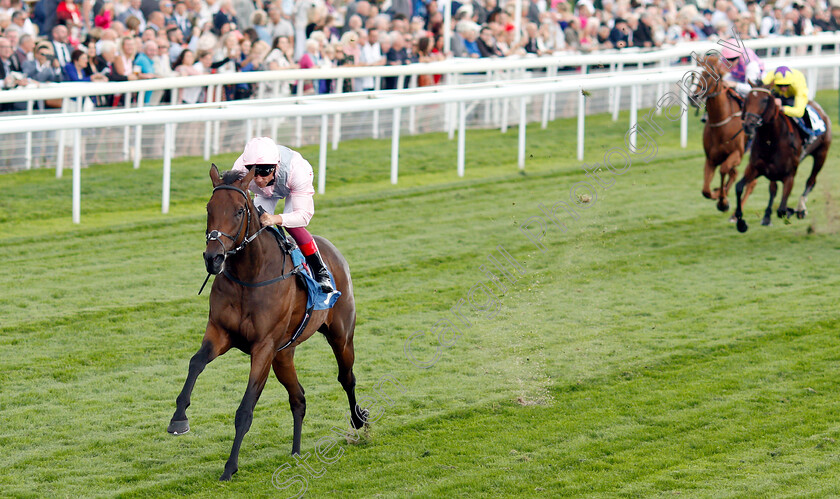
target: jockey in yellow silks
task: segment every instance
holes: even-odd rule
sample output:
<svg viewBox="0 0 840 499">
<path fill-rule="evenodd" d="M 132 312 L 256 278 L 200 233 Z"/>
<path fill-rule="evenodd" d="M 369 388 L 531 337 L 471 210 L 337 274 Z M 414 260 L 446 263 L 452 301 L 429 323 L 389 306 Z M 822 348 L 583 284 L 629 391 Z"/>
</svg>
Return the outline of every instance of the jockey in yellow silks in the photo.
<svg viewBox="0 0 840 499">
<path fill-rule="evenodd" d="M 777 104 L 781 106 L 782 112 L 796 123 L 805 134 L 805 146 L 810 145 L 825 131 L 825 124 L 816 112 L 808 104 L 809 100 L 807 83 L 803 72 L 784 66 L 779 66 L 772 72 L 768 72 L 763 79 L 763 84 L 771 86 L 771 90 L 777 98 Z"/>
</svg>

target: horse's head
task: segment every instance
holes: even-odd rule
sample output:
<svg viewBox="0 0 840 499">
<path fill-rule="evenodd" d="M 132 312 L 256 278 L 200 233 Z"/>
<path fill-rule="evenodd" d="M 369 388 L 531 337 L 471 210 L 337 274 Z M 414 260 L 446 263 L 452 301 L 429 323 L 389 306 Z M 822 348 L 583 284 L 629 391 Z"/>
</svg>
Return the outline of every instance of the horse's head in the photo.
<svg viewBox="0 0 840 499">
<path fill-rule="evenodd" d="M 750 84 L 753 88 L 747 94 L 744 105 L 743 120 L 743 129 L 748 136 L 752 136 L 757 128 L 761 126 L 767 121 L 772 118 L 773 114 L 778 111 L 775 100 L 775 98 L 769 89 L 759 85 Z"/>
<path fill-rule="evenodd" d="M 724 72 L 724 68 L 729 69 L 726 65 L 720 63 L 720 57 L 715 51 L 711 51 L 701 58 L 697 58 L 698 69 L 701 69 L 699 80 L 695 80 L 691 89 L 692 97 L 689 101 L 696 106 L 696 103 L 704 101 L 708 98 L 717 95 L 715 92 L 718 87 L 721 76 Z"/>
<path fill-rule="evenodd" d="M 227 255 L 244 242 L 251 225 L 254 209 L 246 190 L 254 176 L 254 171 L 250 170 L 243 178 L 239 178 L 240 173 L 235 171 L 227 171 L 222 177 L 214 163 L 210 170 L 210 176 L 214 189 L 207 206 L 207 246 L 203 254 L 206 268 L 209 273 L 214 275 L 221 272 Z"/>
</svg>

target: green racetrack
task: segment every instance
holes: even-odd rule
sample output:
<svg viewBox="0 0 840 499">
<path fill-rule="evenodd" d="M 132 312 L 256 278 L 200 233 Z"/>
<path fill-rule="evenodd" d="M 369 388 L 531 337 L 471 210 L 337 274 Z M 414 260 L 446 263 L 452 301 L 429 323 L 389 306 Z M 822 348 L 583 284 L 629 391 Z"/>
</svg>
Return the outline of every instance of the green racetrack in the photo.
<svg viewBox="0 0 840 499">
<path fill-rule="evenodd" d="M 758 224 L 768 197 L 766 179 L 761 179 L 744 212 L 751 229 L 743 235 L 700 194 L 703 163 L 699 121 L 691 114 L 688 149 L 680 149 L 678 123 L 668 123 L 652 162 L 637 160 L 568 225 L 565 234 L 549 223 L 542 252 L 517 228 L 544 206 L 568 199 L 570 186 L 585 178 L 575 155 L 575 119 L 529 126 L 525 174 L 516 168 L 516 130 L 468 130 L 466 177 L 455 176 L 456 144 L 441 133 L 401 138 L 399 185 L 389 184 L 390 140 L 346 141 L 328 155 L 327 195 L 318 195 L 311 230 L 330 239 L 349 260 L 357 302 L 356 357 L 357 394 L 373 399 L 373 383 L 390 375 L 404 390 L 389 388 L 380 419 L 354 444 L 341 441 L 342 457 L 309 475 L 291 457 L 292 420 L 285 390 L 271 375 L 242 446 L 238 472 L 230 483 L 218 482 L 233 439 L 233 420 L 250 372 L 247 356 L 235 350 L 212 362 L 199 378 L 189 410 L 191 433 L 177 438 L 165 433 L 192 354 L 198 349 L 207 317 L 209 292 L 195 296 L 204 277 L 205 205 L 211 190 L 207 163 L 197 157 L 173 160 L 171 214 L 160 214 L 161 161 L 145 161 L 137 171 L 127 163 L 91 167 L 82 171 L 82 225 L 71 224 L 70 173 L 58 180 L 50 168 L 0 176 L 0 246 L 5 261 L 0 276 L 0 496 L 29 497 L 290 496 L 272 485 L 274 470 L 289 463 L 274 479 L 307 476 L 307 497 L 671 497 L 827 497 L 840 495 L 840 407 L 838 397 L 840 266 L 840 148 L 835 146 L 810 198 L 808 219 Z M 523 265 L 526 274 L 499 299 L 495 317 L 463 308 L 471 325 L 425 370 L 406 359 L 404 344 L 410 335 L 452 315 L 450 310 L 484 275 L 479 268 L 500 244 Z M 308 401 L 301 450 L 312 455 L 317 441 L 345 423 L 346 400 L 330 348 L 320 334 L 298 347 L 295 364 Z M 605 149 L 621 143 L 628 124 L 625 113 L 616 124 L 604 115 L 587 117 L 586 162 L 600 162 Z M 812 164 L 808 158 L 798 173 L 790 204 L 795 207 Z M 831 118 L 837 117 L 837 92 L 821 92 L 817 98 Z M 221 168 L 230 168 L 236 153 L 212 158 Z M 435 350 L 418 342 L 417 357 L 431 358 Z M 317 164 L 318 147 L 304 147 L 303 156 Z"/>
</svg>

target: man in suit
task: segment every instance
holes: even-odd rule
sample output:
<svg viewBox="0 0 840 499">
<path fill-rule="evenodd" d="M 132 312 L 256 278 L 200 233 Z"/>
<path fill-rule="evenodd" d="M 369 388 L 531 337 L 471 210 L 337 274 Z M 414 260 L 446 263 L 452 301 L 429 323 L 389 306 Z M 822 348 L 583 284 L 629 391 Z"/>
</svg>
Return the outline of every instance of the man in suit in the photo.
<svg viewBox="0 0 840 499">
<path fill-rule="evenodd" d="M 65 66 L 71 62 L 71 49 L 67 42 L 69 34 L 67 27 L 63 25 L 57 25 L 53 27 L 51 34 L 52 36 L 53 52 L 57 58 L 61 67 Z"/>
</svg>

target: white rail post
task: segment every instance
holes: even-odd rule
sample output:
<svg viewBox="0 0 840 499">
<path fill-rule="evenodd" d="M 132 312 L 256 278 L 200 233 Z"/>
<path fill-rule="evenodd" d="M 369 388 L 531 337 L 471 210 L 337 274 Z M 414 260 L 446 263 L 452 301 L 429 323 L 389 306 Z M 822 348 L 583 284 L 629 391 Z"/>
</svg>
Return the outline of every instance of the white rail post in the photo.
<svg viewBox="0 0 840 499">
<path fill-rule="evenodd" d="M 380 117 L 379 110 L 377 109 L 373 111 L 373 121 L 372 119 L 373 133 L 372 138 L 377 139 L 379 138 L 379 129 Z M 381 77 L 377 75 L 374 79 L 374 92 L 379 92 L 381 88 Z"/>
<path fill-rule="evenodd" d="M 502 98 L 502 105 L 501 128 L 501 133 L 504 134 L 507 132 L 508 124 L 509 110 L 510 104 L 508 98 Z"/>
<path fill-rule="evenodd" d="M 542 104 L 542 108 L 541 129 L 545 129 L 547 128 L 550 111 L 551 106 L 551 102 L 553 94 L 549 93 L 544 95 Z M 551 70 L 549 68 L 549 77 L 550 75 Z"/>
<path fill-rule="evenodd" d="M 577 133 L 577 159 L 581 162 L 584 158 L 584 150 L 585 128 L 585 97 L 582 87 L 578 93 L 578 110 Z"/>
<path fill-rule="evenodd" d="M 332 149 L 336 150 L 338 149 L 341 133 L 341 114 L 334 114 L 333 117 L 333 132 Z M 343 90 L 344 78 L 339 78 L 336 83 L 337 87 L 335 93 L 336 94 L 342 94 Z"/>
<path fill-rule="evenodd" d="M 457 173 L 459 177 L 463 177 L 465 173 L 465 135 L 466 125 L 465 127 L 466 119 L 466 102 L 463 101 L 459 103 L 459 121 L 458 130 Z"/>
<path fill-rule="evenodd" d="M 254 134 L 254 130 L 253 121 L 249 119 L 246 119 L 245 122 L 246 123 L 245 130 L 245 140 L 243 144 L 243 147 L 249 140 L 255 136 Z"/>
<path fill-rule="evenodd" d="M 518 148 L 518 165 L 520 170 L 524 169 L 525 163 L 526 128 L 527 122 L 526 114 L 527 108 L 527 97 L 520 97 L 520 114 L 519 125 Z"/>
<path fill-rule="evenodd" d="M 656 97 L 657 99 L 666 93 L 665 83 L 659 83 L 657 89 Z M 660 62 L 660 69 L 664 72 L 667 66 L 666 59 L 663 58 Z M 662 114 L 662 110 L 660 106 L 656 106 L 654 101 L 654 107 L 656 108 L 655 113 L 658 117 Z"/>
<path fill-rule="evenodd" d="M 614 110 L 615 102 L 615 87 L 610 87 L 608 91 L 608 109 L 611 114 Z M 609 68 L 609 74 L 615 73 L 616 69 L 616 63 L 610 63 Z"/>
<path fill-rule="evenodd" d="M 81 146 L 82 148 L 80 129 L 76 129 L 74 133 L 73 156 L 74 163 L 73 168 L 77 169 L 76 162 L 81 162 Z M 80 113 L 82 110 L 82 99 L 77 97 L 76 106 L 75 112 Z"/>
<path fill-rule="evenodd" d="M 134 165 L 133 164 L 134 169 L 139 169 L 142 156 L 141 152 L 142 140 L 142 135 L 143 125 L 136 125 L 135 130 Z M 137 105 L 138 109 L 144 108 L 145 92 L 138 92 L 138 101 Z"/>
<path fill-rule="evenodd" d="M 221 121 L 216 120 L 214 129 L 213 154 L 217 155 L 220 153 L 221 145 Z M 223 87 L 222 85 L 215 85 L 215 102 L 219 103 L 222 99 Z M 173 135 L 175 133 L 173 127 Z"/>
<path fill-rule="evenodd" d="M 325 190 L 325 185 L 328 137 L 328 115 L 324 114 L 321 118 L 320 138 L 319 155 L 318 184 L 318 194 L 324 194 Z"/>
<path fill-rule="evenodd" d="M 492 121 L 492 105 L 495 100 L 491 99 L 484 101 L 484 120 L 485 124 L 490 124 Z M 488 78 L 487 81 L 492 83 L 493 79 L 493 71 L 488 71 L 487 74 Z"/>
<path fill-rule="evenodd" d="M 25 167 L 27 170 L 32 168 L 32 139 L 33 135 L 31 131 L 27 131 L 25 140 L 26 144 L 25 157 Z M 34 106 L 34 101 L 28 99 L 27 104 L 27 115 L 30 116 L 32 115 Z"/>
<path fill-rule="evenodd" d="M 400 131 L 401 109 L 398 107 L 393 109 L 392 139 L 391 152 L 391 184 L 397 184 L 398 176 L 399 148 Z"/>
<path fill-rule="evenodd" d="M 75 138 L 75 145 L 73 151 L 73 167 L 72 190 L 73 201 L 72 204 L 72 213 L 73 223 L 78 224 L 80 223 L 80 207 L 81 185 L 80 173 L 81 167 L 81 129 L 76 129 L 74 134 Z M 78 99 L 81 103 L 81 98 L 77 98 Z"/>
<path fill-rule="evenodd" d="M 296 147 L 301 147 L 303 134 L 302 129 L 302 116 L 296 116 L 295 141 Z M 299 98 L 303 96 L 304 92 L 305 81 L 302 79 L 298 81 L 297 91 L 296 93 Z M 313 80 L 313 85 L 315 85 L 317 80 Z"/>
<path fill-rule="evenodd" d="M 416 110 L 414 104 L 409 107 L 409 134 L 414 136 L 417 132 L 416 121 Z M 419 77 L 415 74 L 411 75 L 409 83 L 409 88 L 417 88 L 417 78 Z"/>
<path fill-rule="evenodd" d="M 61 178 L 63 173 L 65 140 L 65 130 L 57 130 L 58 140 L 56 162 L 56 178 Z M 61 113 L 63 114 L 69 111 L 69 100 L 63 97 L 62 102 Z"/>
<path fill-rule="evenodd" d="M 614 90 L 614 103 L 612 119 L 614 121 L 618 121 L 620 109 L 622 86 L 617 86 Z M 617 71 L 618 73 L 622 72 L 623 68 L 623 63 L 617 63 Z"/>
<path fill-rule="evenodd" d="M 681 148 L 687 148 L 688 128 L 688 100 L 686 92 L 679 92 L 682 102 L 684 111 L 681 116 L 680 131 L 680 142 Z"/>
<path fill-rule="evenodd" d="M 447 103 L 438 105 L 443 106 L 444 116 L 443 130 L 448 132 L 450 128 L 450 124 L 451 120 L 455 119 L 452 115 L 452 109 L 450 105 Z M 452 82 L 452 73 L 447 73 L 442 75 L 442 85 L 450 85 Z"/>
<path fill-rule="evenodd" d="M 209 161 L 211 154 L 211 137 L 213 128 L 211 121 L 205 121 L 204 125 L 204 129 L 205 137 L 204 135 L 203 158 L 205 161 Z M 215 89 L 212 91 L 208 92 L 208 102 L 213 101 L 215 97 Z"/>
<path fill-rule="evenodd" d="M 162 197 L 162 213 L 166 214 L 169 212 L 170 200 L 171 165 L 172 146 L 174 142 L 174 139 L 172 131 L 172 124 L 168 123 L 164 125 L 164 140 L 163 163 Z"/>
<path fill-rule="evenodd" d="M 455 136 L 455 122 L 454 118 L 449 120 L 449 125 L 448 136 L 449 140 L 453 140 Z M 452 85 L 458 85 L 459 78 L 457 73 L 452 73 Z M 456 112 L 456 106 L 455 102 L 447 105 L 451 107 L 450 116 L 454 116 Z"/>
<path fill-rule="evenodd" d="M 635 150 L 636 144 L 636 134 L 637 117 L 639 94 L 639 85 L 631 85 L 630 122 L 630 136 L 629 138 L 631 147 Z"/>
<path fill-rule="evenodd" d="M 125 126 L 124 129 L 123 152 L 124 156 L 124 161 L 129 161 L 130 157 L 130 126 Z M 125 109 L 130 109 L 131 105 L 131 93 L 124 94 L 125 102 Z"/>
<path fill-rule="evenodd" d="M 177 105 L 179 102 L 179 95 L 180 89 L 178 89 L 172 88 L 174 89 L 170 89 L 170 105 Z M 174 134 L 177 128 L 177 125 L 173 125 L 173 132 Z"/>
</svg>

